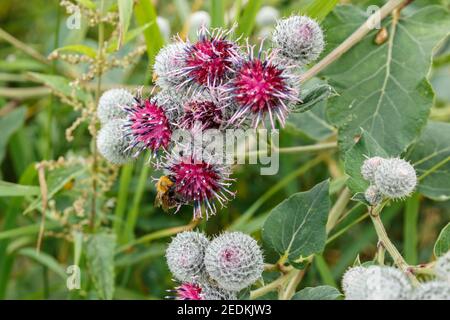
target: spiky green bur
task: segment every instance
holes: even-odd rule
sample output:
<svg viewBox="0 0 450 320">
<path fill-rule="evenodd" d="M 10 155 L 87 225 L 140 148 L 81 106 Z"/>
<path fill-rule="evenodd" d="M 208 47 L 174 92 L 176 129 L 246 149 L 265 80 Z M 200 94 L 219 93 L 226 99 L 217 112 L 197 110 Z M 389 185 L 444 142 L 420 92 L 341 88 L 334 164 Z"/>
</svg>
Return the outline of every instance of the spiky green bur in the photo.
<svg viewBox="0 0 450 320">
<path fill-rule="evenodd" d="M 231 291 L 239 291 L 253 284 L 256 280 L 260 278 L 263 270 L 264 264 L 261 250 L 257 243 L 252 237 L 240 232 L 229 232 L 223 234 L 212 240 L 205 252 L 205 263 L 206 269 L 211 278 L 223 289 Z"/>
<path fill-rule="evenodd" d="M 168 266 L 171 272 L 176 279 L 183 282 L 192 282 L 192 281 L 202 277 L 204 272 L 204 260 L 205 250 L 209 242 L 206 236 L 202 233 L 190 231 L 179 233 L 173 238 L 166 251 L 166 258 Z"/>
</svg>

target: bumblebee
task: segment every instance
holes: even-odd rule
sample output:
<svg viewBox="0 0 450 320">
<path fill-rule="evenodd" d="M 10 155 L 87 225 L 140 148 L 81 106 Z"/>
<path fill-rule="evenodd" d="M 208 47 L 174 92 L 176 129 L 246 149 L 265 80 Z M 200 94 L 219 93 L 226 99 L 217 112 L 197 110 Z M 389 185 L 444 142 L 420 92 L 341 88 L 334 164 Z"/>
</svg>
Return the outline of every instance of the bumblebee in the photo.
<svg viewBox="0 0 450 320">
<path fill-rule="evenodd" d="M 161 176 L 158 180 L 155 185 L 157 192 L 154 205 L 157 207 L 161 207 L 166 213 L 170 209 L 178 206 L 179 202 L 177 201 L 177 197 L 175 191 L 175 178 L 171 176 Z"/>
</svg>

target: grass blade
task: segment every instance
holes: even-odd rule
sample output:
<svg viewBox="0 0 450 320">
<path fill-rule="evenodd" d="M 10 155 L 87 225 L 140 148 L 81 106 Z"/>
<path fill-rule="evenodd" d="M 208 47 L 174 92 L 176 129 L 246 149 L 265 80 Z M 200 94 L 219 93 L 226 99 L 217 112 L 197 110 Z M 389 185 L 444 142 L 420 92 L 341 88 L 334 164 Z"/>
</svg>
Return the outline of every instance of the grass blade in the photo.
<svg viewBox="0 0 450 320">
<path fill-rule="evenodd" d="M 332 11 L 334 7 L 338 4 L 339 0 L 316 0 L 310 4 L 303 10 L 301 10 L 301 13 L 306 15 L 319 21 L 321 21 Z"/>
<path fill-rule="evenodd" d="M 404 257 L 406 261 L 410 264 L 414 265 L 418 263 L 417 245 L 418 243 L 418 231 L 417 229 L 419 217 L 420 199 L 418 193 L 414 193 L 406 202 L 404 213 Z"/>
<path fill-rule="evenodd" d="M 214 28 L 220 27 L 224 27 L 225 26 L 225 22 L 224 18 L 225 14 L 225 8 L 224 1 L 222 0 L 215 0 L 211 2 L 210 8 L 211 20 L 212 20 L 211 25 Z"/>
<path fill-rule="evenodd" d="M 253 30 L 256 16 L 263 2 L 262 0 L 249 0 L 241 15 L 239 16 L 238 21 L 238 26 L 236 32 L 237 36 L 243 36 L 244 38 L 250 36 Z"/>
</svg>

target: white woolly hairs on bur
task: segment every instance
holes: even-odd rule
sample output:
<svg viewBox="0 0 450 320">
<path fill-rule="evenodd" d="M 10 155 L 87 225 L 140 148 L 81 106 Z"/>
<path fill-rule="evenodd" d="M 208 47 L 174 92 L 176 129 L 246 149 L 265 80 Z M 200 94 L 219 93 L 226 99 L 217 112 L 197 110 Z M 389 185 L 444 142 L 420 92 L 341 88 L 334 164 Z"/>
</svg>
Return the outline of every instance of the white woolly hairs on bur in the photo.
<svg viewBox="0 0 450 320">
<path fill-rule="evenodd" d="M 221 235 L 212 240 L 205 252 L 205 266 L 209 275 L 221 288 L 231 291 L 239 291 L 251 285 L 260 278 L 264 267 L 262 252 L 256 241 L 251 237 L 240 232 L 229 232 Z"/>
<path fill-rule="evenodd" d="M 359 266 L 349 268 L 344 274 L 342 281 L 342 286 L 345 296 L 345 300 L 365 300 L 367 297 L 367 281 L 366 283 L 367 275 L 367 268 Z"/>
<path fill-rule="evenodd" d="M 377 169 L 380 165 L 384 159 L 380 157 L 377 156 L 366 159 L 361 167 L 361 173 L 364 179 L 372 183 L 374 182 L 374 179 L 375 173 Z"/>
<path fill-rule="evenodd" d="M 200 286 L 202 290 L 201 295 L 204 300 L 237 300 L 237 296 L 236 293 L 231 291 L 225 290 L 214 285 L 208 282 L 201 282 Z"/>
<path fill-rule="evenodd" d="M 324 39 L 323 32 L 318 23 L 314 20 L 306 16 L 292 16 L 288 18 L 279 20 L 273 33 L 272 38 L 275 48 L 279 49 L 282 56 L 294 60 L 302 65 L 305 65 L 316 60 L 320 55 L 324 48 Z"/>
<path fill-rule="evenodd" d="M 100 98 L 97 110 L 97 115 L 101 124 L 105 124 L 109 121 L 116 119 L 123 119 L 127 117 L 127 113 L 123 108 L 132 106 L 135 102 L 133 95 L 124 89 L 111 89 L 104 92 Z"/>
<path fill-rule="evenodd" d="M 447 281 L 450 286 L 450 251 L 447 252 L 447 253 L 442 256 L 438 258 L 434 267 L 434 270 L 437 276 L 440 280 Z"/>
<path fill-rule="evenodd" d="M 165 90 L 177 90 L 178 85 L 185 81 L 185 77 L 177 75 L 175 77 L 174 72 L 185 66 L 182 58 L 184 54 L 187 47 L 186 43 L 180 42 L 174 42 L 163 47 L 158 53 L 155 58 L 154 71 L 157 76 L 156 84 Z"/>
<path fill-rule="evenodd" d="M 412 286 L 405 274 L 401 271 L 392 267 L 371 266 L 367 268 L 359 267 L 351 268 L 344 274 L 342 286 L 347 300 L 406 300 L 410 298 Z"/>
<path fill-rule="evenodd" d="M 206 246 L 208 245 L 209 241 L 205 235 L 201 233 L 190 231 L 179 233 L 173 238 L 166 251 L 166 258 L 168 266 L 171 272 L 176 279 L 183 282 L 189 282 L 200 279 L 204 276 L 204 264 L 203 260 Z"/>
<path fill-rule="evenodd" d="M 377 168 L 374 175 L 374 184 L 382 194 L 391 199 L 401 199 L 410 195 L 416 187 L 417 181 L 416 173 L 412 165 L 408 162 L 402 159 L 396 158 L 389 159 L 384 159 Z"/>
<path fill-rule="evenodd" d="M 124 128 L 127 122 L 123 119 L 113 119 L 105 124 L 100 130 L 97 137 L 97 147 L 101 155 L 110 162 L 114 164 L 123 164 L 130 161 L 131 157 L 130 153 L 125 151 L 129 145 L 131 141 L 129 137 L 127 137 Z"/>
<path fill-rule="evenodd" d="M 382 193 L 380 192 L 376 186 L 370 185 L 366 190 L 364 194 L 365 198 L 372 206 L 380 204 L 383 201 L 384 197 Z"/>
<path fill-rule="evenodd" d="M 442 281 L 431 281 L 423 283 L 418 287 L 416 287 L 411 296 L 411 300 L 450 300 L 450 284 L 446 282 Z"/>
</svg>

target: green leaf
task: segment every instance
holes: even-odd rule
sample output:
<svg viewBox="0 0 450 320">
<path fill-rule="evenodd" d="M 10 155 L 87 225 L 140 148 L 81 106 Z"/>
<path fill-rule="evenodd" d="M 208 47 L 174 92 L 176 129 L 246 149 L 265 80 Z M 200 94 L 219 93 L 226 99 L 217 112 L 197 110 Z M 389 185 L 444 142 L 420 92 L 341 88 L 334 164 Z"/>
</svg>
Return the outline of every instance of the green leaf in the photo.
<svg viewBox="0 0 450 320">
<path fill-rule="evenodd" d="M 133 11 L 133 4 L 134 4 L 133 0 L 118 0 L 119 20 L 119 39 L 117 47 L 118 47 L 118 50 L 122 45 L 128 30 L 130 23 L 131 18 Z"/>
<path fill-rule="evenodd" d="M 439 257 L 447 253 L 450 249 L 450 223 L 449 223 L 442 229 L 436 242 L 434 248 L 434 253 L 436 257 Z"/>
<path fill-rule="evenodd" d="M 59 52 L 76 52 L 87 56 L 91 58 L 95 59 L 97 54 L 96 50 L 92 48 L 85 45 L 77 44 L 79 45 L 70 45 L 59 48 L 54 51 Z"/>
<path fill-rule="evenodd" d="M 37 252 L 36 249 L 32 248 L 25 248 L 18 251 L 18 254 L 25 256 L 32 259 L 41 264 L 47 267 L 54 272 L 64 280 L 68 277 L 67 276 L 64 269 L 55 259 L 55 258 L 48 254 L 43 252 Z"/>
<path fill-rule="evenodd" d="M 0 126 L 1 130 L 0 139 L 0 164 L 3 160 L 5 155 L 7 145 L 10 138 L 13 134 L 23 126 L 25 119 L 27 109 L 25 107 L 21 107 L 13 111 L 0 118 Z"/>
<path fill-rule="evenodd" d="M 303 10 L 302 9 L 302 14 L 306 15 L 319 21 L 321 21 L 332 11 L 334 7 L 338 4 L 339 0 L 316 0 L 311 3 Z"/>
<path fill-rule="evenodd" d="M 98 296 L 102 299 L 111 300 L 114 295 L 114 281 L 115 277 L 114 266 L 114 252 L 116 245 L 116 238 L 115 234 L 99 233 L 91 236 L 88 240 L 85 248 L 88 267 L 90 272 L 90 275 L 96 289 Z"/>
<path fill-rule="evenodd" d="M 84 91 L 78 88 L 76 88 L 70 85 L 70 81 L 64 77 L 56 75 L 41 74 L 32 72 L 28 74 L 32 80 L 37 82 L 42 83 L 50 88 L 55 91 L 68 97 L 74 97 L 80 101 L 85 102 L 92 99 L 90 95 Z"/>
<path fill-rule="evenodd" d="M 126 44 L 134 39 L 140 35 L 146 30 L 154 23 L 152 22 L 148 23 L 141 26 L 128 31 L 123 40 L 122 45 L 122 46 Z M 118 44 L 118 40 L 114 38 L 108 46 L 107 51 L 110 52 L 114 52 L 117 48 Z"/>
<path fill-rule="evenodd" d="M 396 24 L 391 17 L 382 24 L 387 28 L 389 39 L 381 45 L 374 44 L 374 38 L 378 30 L 372 31 L 359 43 L 323 72 L 340 95 L 329 100 L 328 107 L 329 120 L 339 128 L 339 141 L 344 152 L 351 147 L 353 137 L 359 134 L 361 128 L 365 129 L 390 155 L 399 155 L 417 138 L 425 125 L 434 96 L 427 78 L 430 69 L 432 52 L 435 47 L 448 33 L 450 22 L 449 13 L 441 7 L 429 6 L 402 17 Z M 328 30 L 327 39 L 329 46 L 327 50 L 331 50 L 349 36 L 367 17 L 365 12 L 352 6 L 342 6 L 337 8 L 326 18 L 323 29 Z"/>
<path fill-rule="evenodd" d="M 164 40 L 161 35 L 159 28 L 156 22 L 157 17 L 155 8 L 152 2 L 147 0 L 139 0 L 136 5 L 135 10 L 135 16 L 138 23 L 141 26 L 151 23 L 150 27 L 144 31 L 144 35 L 146 43 L 147 49 L 147 53 L 149 60 L 149 64 L 152 65 L 155 57 L 164 44 Z"/>
<path fill-rule="evenodd" d="M 48 198 L 50 199 L 68 183 L 68 182 L 82 174 L 88 169 L 81 164 L 77 164 L 72 166 L 59 168 L 52 171 L 48 174 L 46 178 L 48 193 Z M 41 207 L 42 200 L 40 196 L 30 204 L 24 212 L 26 214 L 36 209 Z"/>
<path fill-rule="evenodd" d="M 360 201 L 366 203 L 363 194 L 369 185 L 369 182 L 364 179 L 361 174 L 361 167 L 365 159 L 375 156 L 379 156 L 385 158 L 389 156 L 386 152 L 371 135 L 366 131 L 362 130 L 361 134 L 357 137 L 357 141 L 351 149 L 346 153 L 344 158 L 345 164 L 345 171 L 349 177 L 347 181 L 347 185 L 352 192 L 355 193 L 354 200 Z"/>
<path fill-rule="evenodd" d="M 315 253 L 319 253 L 324 249 L 326 238 L 326 233 L 325 228 L 330 207 L 329 190 L 329 181 L 327 180 L 318 184 L 313 188 L 306 192 L 297 193 L 285 200 L 273 209 L 263 226 L 262 235 L 265 242 L 281 255 L 289 258 L 289 260 L 294 261 L 302 257 L 306 257 Z"/>
<path fill-rule="evenodd" d="M 243 10 L 241 15 L 238 18 L 238 25 L 236 33 L 237 36 L 241 36 L 244 38 L 250 36 L 253 30 L 256 16 L 263 2 L 262 0 L 249 0 L 247 4 Z"/>
<path fill-rule="evenodd" d="M 292 112 L 289 116 L 286 123 L 286 129 L 295 134 L 304 134 L 316 141 L 320 141 L 330 137 L 335 131 L 334 127 L 327 122 L 325 112 L 328 98 L 335 92 L 326 82 L 314 79 L 306 83 L 303 88 L 301 98 L 303 103 L 298 105 L 301 113 L 296 112 Z"/>
<path fill-rule="evenodd" d="M 35 186 L 28 186 L 17 184 L 12 183 L 0 180 L 0 197 L 16 197 L 21 196 L 38 195 L 40 191 L 39 187 Z"/>
<path fill-rule="evenodd" d="M 419 177 L 418 191 L 428 198 L 439 201 L 444 201 L 450 199 L 450 123 L 429 122 L 417 143 L 413 145 L 409 151 L 410 156 L 408 156 L 414 166 Z"/>
<path fill-rule="evenodd" d="M 308 287 L 303 289 L 295 294 L 292 298 L 292 300 L 336 300 L 342 296 L 338 289 L 327 285 L 322 286 L 314 287 Z"/>
<path fill-rule="evenodd" d="M 329 85 L 325 83 L 319 83 L 319 84 L 310 89 L 305 89 L 301 98 L 302 103 L 298 104 L 293 108 L 293 112 L 298 113 L 306 112 L 312 108 L 317 104 L 322 101 L 326 100 L 334 94 L 333 88 Z"/>
</svg>

